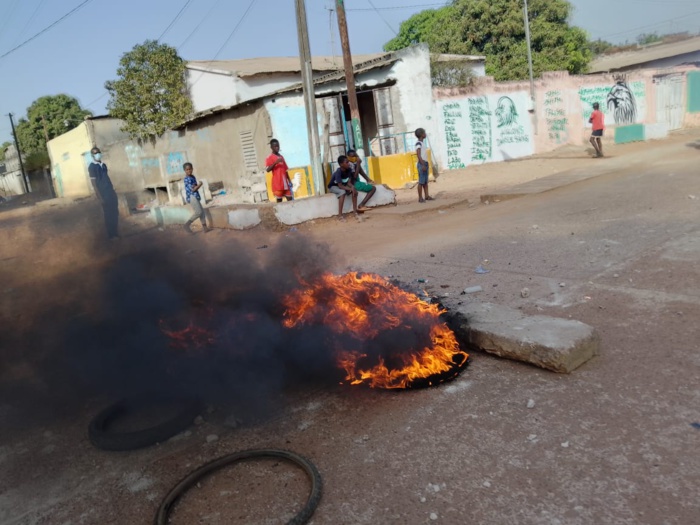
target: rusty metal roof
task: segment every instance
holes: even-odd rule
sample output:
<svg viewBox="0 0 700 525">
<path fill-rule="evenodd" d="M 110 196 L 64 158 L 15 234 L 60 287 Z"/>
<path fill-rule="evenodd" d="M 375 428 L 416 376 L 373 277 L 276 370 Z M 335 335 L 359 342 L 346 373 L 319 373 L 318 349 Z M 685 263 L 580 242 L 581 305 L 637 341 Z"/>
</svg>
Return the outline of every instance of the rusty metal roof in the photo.
<svg viewBox="0 0 700 525">
<path fill-rule="evenodd" d="M 700 36 L 680 41 L 666 44 L 659 44 L 641 48 L 636 50 L 618 53 L 599 57 L 592 61 L 589 70 L 590 73 L 597 73 L 614 71 L 635 66 L 641 66 L 647 63 L 672 57 L 700 51 Z"/>
<path fill-rule="evenodd" d="M 233 60 L 199 61 L 187 61 L 187 68 L 215 72 L 232 75 L 242 78 L 277 73 L 301 73 L 300 60 L 298 56 L 290 57 L 268 57 Z M 312 67 L 315 72 L 329 72 L 343 69 L 343 56 L 313 56 L 312 61 Z M 376 53 L 363 55 L 353 55 L 353 65 L 357 66 L 359 64 L 389 55 L 391 53 Z"/>
</svg>

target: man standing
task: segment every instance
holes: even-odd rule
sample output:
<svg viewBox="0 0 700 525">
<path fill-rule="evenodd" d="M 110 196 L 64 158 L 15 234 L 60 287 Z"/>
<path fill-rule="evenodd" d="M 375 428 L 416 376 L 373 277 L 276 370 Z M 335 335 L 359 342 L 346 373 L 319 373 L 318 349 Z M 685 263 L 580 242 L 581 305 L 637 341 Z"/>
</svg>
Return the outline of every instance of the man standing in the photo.
<svg viewBox="0 0 700 525">
<path fill-rule="evenodd" d="M 190 227 L 195 220 L 199 219 L 204 233 L 210 231 L 206 224 L 206 220 L 203 208 L 201 204 L 201 197 L 199 191 L 202 185 L 202 181 L 198 182 L 193 173 L 193 167 L 192 163 L 188 162 L 182 165 L 185 173 L 184 184 L 186 192 L 186 201 L 190 203 L 193 210 L 193 214 L 190 218 L 184 225 L 184 229 L 189 233 L 193 233 Z"/>
<path fill-rule="evenodd" d="M 596 158 L 603 157 L 602 139 L 604 131 L 604 114 L 599 109 L 599 103 L 593 103 L 593 111 L 589 120 L 592 125 L 592 133 L 590 139 L 590 141 L 596 152 Z"/>
<path fill-rule="evenodd" d="M 270 140 L 271 153 L 267 158 L 265 163 L 267 172 L 272 172 L 271 188 L 277 202 L 281 202 L 285 197 L 288 201 L 293 199 L 292 188 L 292 184 L 288 174 L 288 167 L 284 158 L 280 153 L 280 142 L 276 139 Z"/>
<path fill-rule="evenodd" d="M 109 176 L 106 164 L 102 162 L 102 155 L 99 147 L 93 147 L 91 153 L 93 160 L 88 168 L 90 180 L 92 184 L 95 194 L 102 205 L 105 224 L 108 236 L 110 240 L 119 239 L 118 230 L 118 203 L 117 196 Z"/>
</svg>

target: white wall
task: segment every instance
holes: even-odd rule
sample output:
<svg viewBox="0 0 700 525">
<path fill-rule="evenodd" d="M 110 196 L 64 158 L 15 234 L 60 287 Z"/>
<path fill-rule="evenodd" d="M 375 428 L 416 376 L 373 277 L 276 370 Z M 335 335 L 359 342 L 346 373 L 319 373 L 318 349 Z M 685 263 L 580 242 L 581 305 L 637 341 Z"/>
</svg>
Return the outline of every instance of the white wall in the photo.
<svg viewBox="0 0 700 525">
<path fill-rule="evenodd" d="M 236 85 L 236 80 L 233 76 L 220 73 L 206 72 L 198 70 L 187 69 L 187 81 L 195 112 L 201 112 L 219 106 L 227 107 L 232 106 L 238 103 Z"/>
</svg>

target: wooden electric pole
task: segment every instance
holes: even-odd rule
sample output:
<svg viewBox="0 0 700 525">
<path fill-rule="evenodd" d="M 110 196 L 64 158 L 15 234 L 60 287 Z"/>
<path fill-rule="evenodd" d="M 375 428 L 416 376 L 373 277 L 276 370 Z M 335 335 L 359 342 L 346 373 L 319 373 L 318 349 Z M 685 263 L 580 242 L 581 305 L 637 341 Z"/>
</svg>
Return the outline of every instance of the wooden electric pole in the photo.
<svg viewBox="0 0 700 525">
<path fill-rule="evenodd" d="M 295 0 L 300 60 L 304 102 L 306 111 L 307 125 L 309 137 L 309 149 L 315 189 L 317 195 L 325 194 L 325 176 L 321 160 L 320 145 L 315 98 L 315 91 L 313 83 L 313 74 L 305 4 L 305 0 Z"/>
<path fill-rule="evenodd" d="M 336 8 L 344 65 L 347 88 L 349 108 L 350 106 L 352 133 L 356 149 L 361 157 L 364 157 L 364 146 L 359 109 L 358 104 L 356 91 L 352 57 L 350 47 L 347 23 L 344 4 L 344 0 L 336 0 Z"/>
<path fill-rule="evenodd" d="M 21 172 L 26 193 L 30 192 L 27 178 L 23 162 L 22 156 L 17 137 L 13 120 L 13 114 L 10 112 L 9 116 L 12 132 L 17 153 Z"/>
</svg>

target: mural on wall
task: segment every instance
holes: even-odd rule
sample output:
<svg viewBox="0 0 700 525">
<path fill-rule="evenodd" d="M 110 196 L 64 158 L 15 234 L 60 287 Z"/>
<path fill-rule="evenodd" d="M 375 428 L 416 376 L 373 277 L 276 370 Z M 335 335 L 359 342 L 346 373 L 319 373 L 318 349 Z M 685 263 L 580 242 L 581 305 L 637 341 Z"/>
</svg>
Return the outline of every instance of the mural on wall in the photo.
<svg viewBox="0 0 700 525">
<path fill-rule="evenodd" d="M 606 125 L 626 125 L 643 122 L 646 115 L 646 87 L 644 81 L 637 81 L 629 83 L 620 77 L 613 86 L 601 86 L 583 87 L 579 89 L 579 95 L 582 105 L 584 122 L 589 126 L 588 120 L 592 111 L 592 103 L 599 102 L 601 111 L 606 115 Z"/>
<path fill-rule="evenodd" d="M 569 136 L 567 129 L 569 124 L 564 103 L 564 98 L 562 92 L 557 90 L 546 91 L 544 99 L 544 112 L 549 139 L 556 144 L 559 145 L 567 143 Z"/>
<path fill-rule="evenodd" d="M 438 102 L 441 130 L 444 139 L 443 154 L 447 160 L 448 169 L 463 168 L 472 163 L 480 163 L 506 160 L 531 155 L 534 151 L 530 116 L 527 110 L 529 99 L 527 92 L 519 92 L 506 95 L 479 96 L 448 100 Z"/>
<path fill-rule="evenodd" d="M 125 147 L 125 151 L 129 164 L 129 168 L 138 168 L 139 164 L 139 159 L 143 153 L 142 147 L 135 145 L 130 144 Z"/>
<path fill-rule="evenodd" d="M 181 175 L 184 177 L 184 173 L 182 167 L 185 162 L 187 162 L 187 157 L 186 152 L 171 152 L 167 154 L 166 169 L 168 176 Z"/>
</svg>

